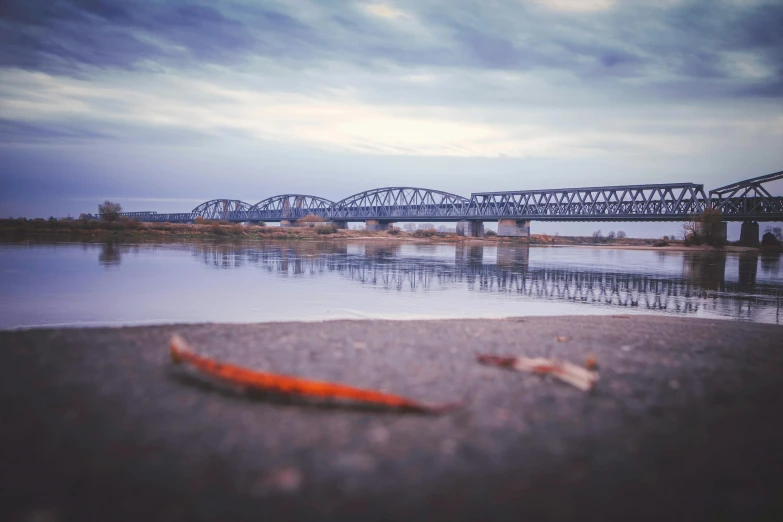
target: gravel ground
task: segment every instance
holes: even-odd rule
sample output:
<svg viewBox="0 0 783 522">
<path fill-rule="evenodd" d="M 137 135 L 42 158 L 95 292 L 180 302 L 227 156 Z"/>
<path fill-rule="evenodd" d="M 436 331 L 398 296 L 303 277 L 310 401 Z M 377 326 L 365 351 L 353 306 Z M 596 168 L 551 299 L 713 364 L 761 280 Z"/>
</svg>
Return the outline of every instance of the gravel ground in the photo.
<svg viewBox="0 0 783 522">
<path fill-rule="evenodd" d="M 213 324 L 0 332 L 0 520 L 39 522 L 81 521 L 290 520 L 525 520 L 783 520 L 783 330 L 780 326 L 648 316 L 609 316 L 423 321 L 348 321 L 238 325 Z M 465 401 L 462 409 L 436 416 L 256 397 L 206 383 L 172 366 L 165 347 L 173 332 L 181 333 L 199 353 L 253 368 L 379 389 L 431 403 Z M 475 364 L 474 352 L 558 357 L 580 363 L 591 353 L 598 357 L 601 379 L 589 394 L 545 378 Z"/>
</svg>

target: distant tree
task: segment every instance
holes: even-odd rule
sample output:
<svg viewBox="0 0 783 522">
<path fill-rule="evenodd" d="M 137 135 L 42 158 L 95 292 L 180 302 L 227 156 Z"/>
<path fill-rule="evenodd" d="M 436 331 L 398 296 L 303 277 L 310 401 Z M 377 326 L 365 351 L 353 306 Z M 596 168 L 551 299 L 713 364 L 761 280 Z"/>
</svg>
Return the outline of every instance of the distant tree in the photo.
<svg viewBox="0 0 783 522">
<path fill-rule="evenodd" d="M 627 237 L 626 232 L 622 230 L 618 230 L 616 234 L 616 237 L 619 239 L 623 239 Z"/>
<path fill-rule="evenodd" d="M 406 223 L 403 225 L 403 229 L 407 232 L 412 232 L 416 230 L 416 224 L 414 223 Z"/>
<path fill-rule="evenodd" d="M 102 204 L 98 204 L 98 212 L 102 220 L 109 222 L 116 221 L 119 217 L 119 215 L 122 211 L 122 206 L 118 203 L 107 200 Z"/>
<path fill-rule="evenodd" d="M 609 239 L 615 239 L 616 235 L 615 231 L 610 231 L 607 235 L 606 237 Z"/>
<path fill-rule="evenodd" d="M 435 230 L 435 225 L 431 223 L 423 223 L 424 224 L 420 224 L 418 227 L 419 230 L 428 230 L 430 229 Z"/>
<path fill-rule="evenodd" d="M 722 232 L 722 214 L 720 210 L 712 208 L 706 208 L 702 214 L 697 219 L 698 224 L 697 229 L 699 234 L 706 243 L 712 246 L 722 246 L 725 242 Z"/>
<path fill-rule="evenodd" d="M 441 225 L 437 227 L 438 232 L 445 233 L 447 230 L 445 225 Z"/>
<path fill-rule="evenodd" d="M 91 215 L 90 215 L 86 213 L 81 213 L 78 219 L 82 221 L 87 221 L 91 219 Z"/>
<path fill-rule="evenodd" d="M 778 226 L 776 227 L 768 227 L 765 229 L 765 233 L 770 233 L 774 235 L 778 240 L 779 241 L 783 241 L 783 228 Z"/>
<path fill-rule="evenodd" d="M 600 239 L 602 236 L 602 232 L 601 230 L 597 230 L 592 233 L 592 237 L 596 239 Z"/>
<path fill-rule="evenodd" d="M 685 241 L 686 245 L 697 244 L 701 244 L 701 238 L 698 229 L 697 221 L 687 221 L 682 224 L 681 235 L 682 240 Z"/>
</svg>

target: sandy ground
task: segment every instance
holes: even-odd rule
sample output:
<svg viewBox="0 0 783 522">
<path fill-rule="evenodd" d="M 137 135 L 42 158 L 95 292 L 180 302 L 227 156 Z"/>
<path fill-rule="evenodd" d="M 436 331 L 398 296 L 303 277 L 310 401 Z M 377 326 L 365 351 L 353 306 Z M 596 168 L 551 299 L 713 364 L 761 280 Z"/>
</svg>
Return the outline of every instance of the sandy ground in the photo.
<svg viewBox="0 0 783 522">
<path fill-rule="evenodd" d="M 782 520 L 783 516 L 783 418 L 783 328 L 771 325 L 644 316 L 576 317 L 493 320 L 387 321 L 168 326 L 0 332 L 0 463 L 0 519 L 13 521 L 382 520 Z M 437 416 L 324 405 L 251 396 L 202 383 L 172 367 L 166 347 L 172 332 L 182 333 L 200 353 L 248 367 L 386 390 L 427 402 L 465 401 L 460 410 Z M 548 355 L 582 363 L 589 353 L 598 357 L 601 375 L 597 388 L 588 394 L 547 378 L 477 365 L 473 356 L 477 353 Z"/>
</svg>

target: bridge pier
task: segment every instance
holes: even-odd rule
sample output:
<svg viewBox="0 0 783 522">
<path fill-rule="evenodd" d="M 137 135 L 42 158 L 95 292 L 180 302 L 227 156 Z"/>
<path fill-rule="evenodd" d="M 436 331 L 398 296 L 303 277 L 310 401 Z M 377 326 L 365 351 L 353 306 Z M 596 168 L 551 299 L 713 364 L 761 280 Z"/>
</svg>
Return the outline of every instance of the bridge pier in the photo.
<svg viewBox="0 0 783 522">
<path fill-rule="evenodd" d="M 366 231 L 384 231 L 388 230 L 394 223 L 389 221 L 383 221 L 370 219 L 365 221 Z"/>
<path fill-rule="evenodd" d="M 697 222 L 695 224 L 696 228 L 695 230 L 697 234 L 703 238 L 711 238 L 712 241 L 716 240 L 725 243 L 727 240 L 727 222 L 723 222 L 716 224 Z"/>
<path fill-rule="evenodd" d="M 742 223 L 740 241 L 741 246 L 758 247 L 760 246 L 759 235 L 759 226 L 758 222 L 752 221 L 747 221 Z"/>
<path fill-rule="evenodd" d="M 468 220 L 457 221 L 456 230 L 457 235 L 469 237 L 484 237 L 484 224 L 482 221 Z"/>
<path fill-rule="evenodd" d="M 498 220 L 498 236 L 507 237 L 521 237 L 530 238 L 530 220 L 502 219 Z"/>
</svg>

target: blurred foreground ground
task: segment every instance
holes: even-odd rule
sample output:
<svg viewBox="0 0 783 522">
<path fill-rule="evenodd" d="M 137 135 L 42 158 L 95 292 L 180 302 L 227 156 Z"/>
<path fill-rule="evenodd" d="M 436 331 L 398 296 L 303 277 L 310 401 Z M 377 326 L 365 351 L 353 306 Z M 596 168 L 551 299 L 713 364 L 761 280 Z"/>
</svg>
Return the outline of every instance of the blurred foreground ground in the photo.
<svg viewBox="0 0 783 522">
<path fill-rule="evenodd" d="M 0 519 L 17 521 L 150 520 L 511 520 L 536 519 L 565 520 L 783 520 L 783 328 L 771 325 L 644 316 L 609 316 L 427 321 L 349 321 L 239 325 L 203 325 L 0 332 Z M 259 399 L 199 383 L 171 367 L 166 344 L 173 331 L 182 334 L 199 353 L 249 367 L 379 389 L 431 403 L 465 400 L 464 408 L 439 417 Z M 553 380 L 475 364 L 474 352 L 558 357 L 582 364 L 589 353 L 597 356 L 602 377 L 594 391 L 587 394 Z"/>
</svg>

